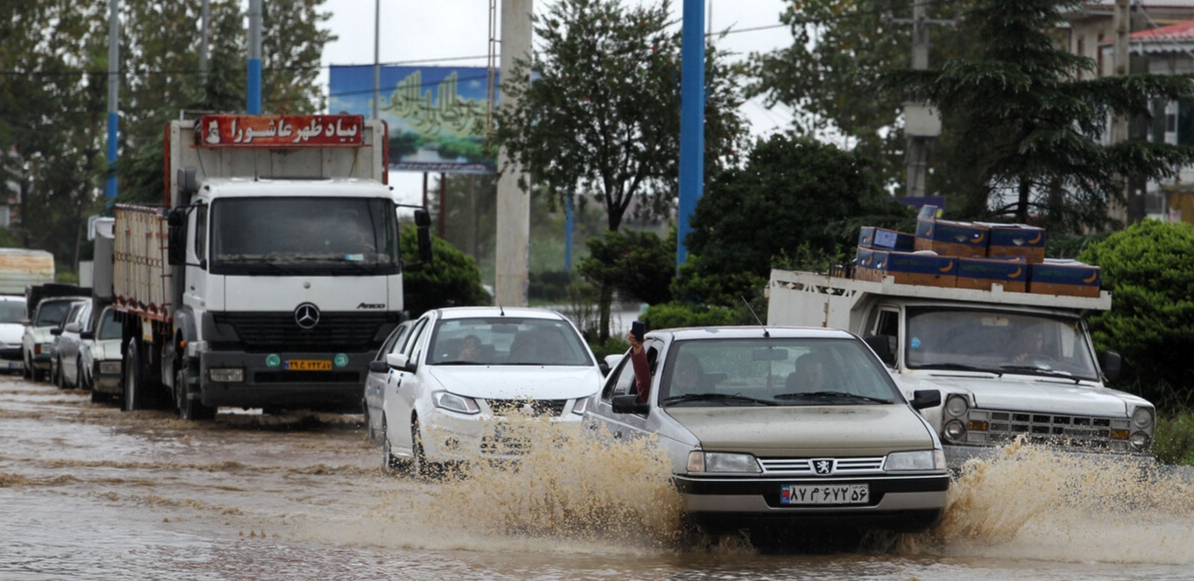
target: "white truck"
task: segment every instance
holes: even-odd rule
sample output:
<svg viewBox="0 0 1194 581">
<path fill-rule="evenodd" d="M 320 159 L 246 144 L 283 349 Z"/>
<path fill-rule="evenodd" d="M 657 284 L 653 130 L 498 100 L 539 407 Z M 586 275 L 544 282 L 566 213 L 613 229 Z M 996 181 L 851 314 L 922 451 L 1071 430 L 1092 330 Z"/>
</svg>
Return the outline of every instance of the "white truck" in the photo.
<svg viewBox="0 0 1194 581">
<path fill-rule="evenodd" d="M 1122 361 L 1116 352 L 1096 353 L 1085 322 L 1086 314 L 1111 308 L 1111 294 L 1102 290 L 1098 297 L 1063 296 L 1006 291 L 998 284 L 987 290 L 896 284 L 890 276 L 878 281 L 773 269 L 767 290 L 769 297 L 768 324 L 840 328 L 863 337 L 890 369 L 908 398 L 918 389 L 938 389 L 942 396 L 942 405 L 920 411 L 941 436 L 949 464 L 956 468 L 972 458 L 984 456 L 1021 437 L 1028 443 L 1072 451 L 1148 456 L 1154 439 L 1155 407 L 1140 397 L 1106 387 L 1104 381 L 1117 377 Z M 1021 343 L 1028 334 L 1042 339 L 1030 348 Z"/>
<path fill-rule="evenodd" d="M 275 410 L 296 408 L 347 411 L 361 410 L 367 366 L 388 334 L 404 319 L 402 272 L 405 265 L 399 254 L 399 202 L 388 185 L 386 125 L 353 115 L 205 115 L 198 120 L 174 120 L 166 126 L 166 179 L 163 206 L 116 205 L 111 301 L 123 321 L 123 409 L 134 410 L 169 402 L 186 419 L 211 419 L 219 406 Z M 421 262 L 430 262 L 429 216 L 421 207 L 414 212 Z"/>
</svg>

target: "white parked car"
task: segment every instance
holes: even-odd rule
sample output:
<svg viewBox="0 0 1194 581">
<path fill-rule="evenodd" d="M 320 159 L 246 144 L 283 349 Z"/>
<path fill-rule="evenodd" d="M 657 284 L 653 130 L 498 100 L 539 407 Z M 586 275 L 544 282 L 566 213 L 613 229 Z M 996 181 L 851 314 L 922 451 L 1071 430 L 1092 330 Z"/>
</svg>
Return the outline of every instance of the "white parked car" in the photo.
<svg viewBox="0 0 1194 581">
<path fill-rule="evenodd" d="M 18 296 L 0 295 L 0 371 L 16 372 L 24 369 L 21 344 L 24 331 L 24 320 L 27 315 L 26 310 L 26 298 Z"/>
<path fill-rule="evenodd" d="M 89 297 L 55 297 L 42 299 L 36 306 L 22 336 L 22 352 L 26 377 L 38 381 L 44 381 L 51 375 L 51 355 L 54 337 L 50 330 L 60 327 L 74 304 L 83 301 L 90 301 Z"/>
<path fill-rule="evenodd" d="M 441 463 L 480 459 L 507 460 L 525 452 L 524 442 L 503 432 L 501 419 L 516 414 L 529 413 L 556 423 L 580 425 L 586 402 L 600 389 L 603 376 L 596 359 L 574 324 L 557 312 L 541 309 L 488 307 L 462 307 L 430 310 L 416 321 L 402 350 L 384 356 L 389 369 L 383 389 L 381 426 L 384 468 L 393 469 L 406 465 L 416 477 L 434 473 Z"/>
<path fill-rule="evenodd" d="M 81 364 L 81 372 L 85 374 L 85 384 L 91 387 L 91 398 L 94 403 L 107 398 L 123 399 L 123 386 L 121 381 L 122 361 L 121 347 L 122 333 L 122 324 L 116 320 L 116 312 L 110 305 L 100 313 L 93 331 L 85 331 L 81 336 L 86 340 L 80 352 Z"/>
<path fill-rule="evenodd" d="M 83 339 L 82 334 L 86 331 L 90 331 L 92 324 L 92 301 L 79 301 L 72 306 L 66 318 L 58 328 L 51 330 L 53 337 L 51 355 L 51 382 L 60 388 L 88 388 L 84 382 L 86 378 L 80 371 L 82 367 L 80 351 L 85 343 L 89 343 L 90 339 Z"/>
<path fill-rule="evenodd" d="M 790 530 L 867 529 L 924 530 L 938 521 L 944 508 L 950 477 L 939 437 L 916 410 L 941 404 L 938 390 L 921 391 L 908 403 L 875 353 L 859 337 L 837 329 L 756 327 L 666 329 L 647 333 L 644 344 L 651 386 L 645 402 L 638 396 L 632 358 L 627 355 L 609 376 L 602 391 L 588 407 L 585 432 L 615 443 L 653 435 L 672 462 L 673 477 L 689 517 L 711 530 L 777 526 Z"/>
<path fill-rule="evenodd" d="M 383 412 L 382 408 L 383 398 L 391 368 L 386 362 L 386 356 L 392 353 L 401 353 L 405 346 L 415 322 L 411 320 L 400 323 L 387 338 L 370 364 L 365 384 L 362 407 L 366 422 L 367 437 L 370 442 L 381 443 L 381 425 Z"/>
</svg>

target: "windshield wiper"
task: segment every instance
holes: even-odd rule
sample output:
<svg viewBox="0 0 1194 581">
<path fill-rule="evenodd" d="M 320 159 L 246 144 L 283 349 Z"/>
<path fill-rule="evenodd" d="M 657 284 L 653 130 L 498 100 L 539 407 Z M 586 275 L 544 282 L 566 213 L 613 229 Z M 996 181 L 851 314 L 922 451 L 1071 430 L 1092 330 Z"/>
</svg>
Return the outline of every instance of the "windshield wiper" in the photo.
<svg viewBox="0 0 1194 581">
<path fill-rule="evenodd" d="M 668 397 L 661 400 L 660 404 L 682 403 L 686 402 L 699 401 L 730 400 L 745 401 L 758 404 L 771 406 L 776 405 L 774 402 L 745 396 L 738 394 L 709 393 L 703 393 L 687 394 Z"/>
<path fill-rule="evenodd" d="M 837 391 L 818 391 L 814 392 L 796 392 L 780 394 L 773 397 L 778 400 L 782 400 L 807 398 L 841 398 L 872 403 L 885 404 L 892 404 L 892 400 L 885 399 Z"/>
<path fill-rule="evenodd" d="M 922 363 L 916 366 L 917 369 L 923 369 L 927 368 L 938 369 L 966 371 L 989 373 L 1001 375 L 1003 371 L 986 368 L 962 364 L 941 362 L 942 363 Z"/>
<path fill-rule="evenodd" d="M 1059 377 L 1076 380 L 1081 379 L 1069 372 L 1061 371 L 1033 366 L 1019 365 L 1001 365 L 1001 368 L 1008 371 L 1019 371 L 1028 372 L 1032 374 L 1043 375 L 1053 377 Z"/>
<path fill-rule="evenodd" d="M 446 360 L 433 363 L 436 365 L 488 365 L 488 363 L 480 362 L 476 361 L 458 360 Z"/>
</svg>

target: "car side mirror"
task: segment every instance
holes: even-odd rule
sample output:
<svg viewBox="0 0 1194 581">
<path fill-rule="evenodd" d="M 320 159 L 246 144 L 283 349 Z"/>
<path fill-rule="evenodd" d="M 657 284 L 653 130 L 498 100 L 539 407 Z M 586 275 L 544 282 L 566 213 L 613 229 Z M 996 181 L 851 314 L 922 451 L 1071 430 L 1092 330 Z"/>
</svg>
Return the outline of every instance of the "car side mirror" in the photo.
<svg viewBox="0 0 1194 581">
<path fill-rule="evenodd" d="M 374 373 L 385 373 L 390 370 L 390 366 L 387 361 L 374 360 L 370 362 L 368 368 L 369 372 Z"/>
<path fill-rule="evenodd" d="M 1118 353 L 1111 351 L 1106 351 L 1100 354 L 1100 365 L 1103 371 L 1104 375 L 1108 381 L 1113 381 L 1119 378 L 1122 370 L 1122 358 Z"/>
<path fill-rule="evenodd" d="M 23 319 L 21 322 L 22 325 L 28 326 L 30 325 L 32 321 L 30 319 L 26 318 L 27 319 Z"/>
<path fill-rule="evenodd" d="M 70 323 L 66 325 L 64 330 L 65 332 L 78 333 L 80 332 L 81 326 L 79 323 Z"/>
<path fill-rule="evenodd" d="M 407 355 L 400 353 L 391 353 L 386 355 L 385 361 L 388 367 L 399 370 L 409 371 L 409 360 Z"/>
<path fill-rule="evenodd" d="M 599 361 L 599 368 L 603 376 L 608 376 L 611 369 L 608 363 L 604 361 Z"/>
<path fill-rule="evenodd" d="M 92 331 L 85 331 L 80 333 L 80 338 L 84 340 L 93 340 L 96 334 Z"/>
<path fill-rule="evenodd" d="M 895 354 L 896 350 L 894 346 L 895 342 L 895 337 L 888 335 L 874 335 L 863 338 L 864 340 L 872 349 L 882 362 L 890 366 L 894 367 L 896 363 L 896 359 Z"/>
<path fill-rule="evenodd" d="M 63 330 L 62 328 L 54 328 L 50 330 L 50 334 L 54 336 L 59 336 L 62 334 Z"/>
<path fill-rule="evenodd" d="M 638 395 L 623 395 L 621 396 L 616 396 L 612 398 L 612 409 L 614 413 L 623 414 L 631 413 L 648 415 L 650 408 L 649 403 L 644 403 L 639 400 Z"/>
<path fill-rule="evenodd" d="M 916 390 L 913 394 L 914 396 L 911 404 L 914 409 L 919 410 L 941 406 L 941 396 L 939 390 Z"/>
</svg>

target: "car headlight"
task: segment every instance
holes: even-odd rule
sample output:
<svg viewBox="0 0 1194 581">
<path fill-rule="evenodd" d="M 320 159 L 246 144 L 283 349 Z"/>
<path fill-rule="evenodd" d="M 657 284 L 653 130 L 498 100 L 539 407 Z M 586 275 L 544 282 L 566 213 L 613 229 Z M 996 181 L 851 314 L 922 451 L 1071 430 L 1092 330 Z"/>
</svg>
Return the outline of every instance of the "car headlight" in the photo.
<svg viewBox="0 0 1194 581">
<path fill-rule="evenodd" d="M 1139 430 L 1148 430 L 1152 428 L 1154 420 L 1153 417 L 1153 409 L 1146 407 L 1139 407 L 1132 413 L 1132 423 L 1133 427 Z"/>
<path fill-rule="evenodd" d="M 475 414 L 480 413 L 480 407 L 474 399 L 454 394 L 444 391 L 434 393 L 433 397 L 436 407 L 446 410 L 464 414 Z"/>
<path fill-rule="evenodd" d="M 755 457 L 750 454 L 705 452 L 698 450 L 694 450 L 689 453 L 687 468 L 688 472 L 747 473 L 761 473 L 762 469 Z"/>
<path fill-rule="evenodd" d="M 944 453 L 940 450 L 923 450 L 919 451 L 899 452 L 890 453 L 885 464 L 885 471 L 918 471 L 942 469 L 945 465 Z"/>
<path fill-rule="evenodd" d="M 587 409 L 588 399 L 590 398 L 578 398 L 575 402 L 572 409 L 572 413 L 580 415 L 583 415 Z"/>
</svg>

